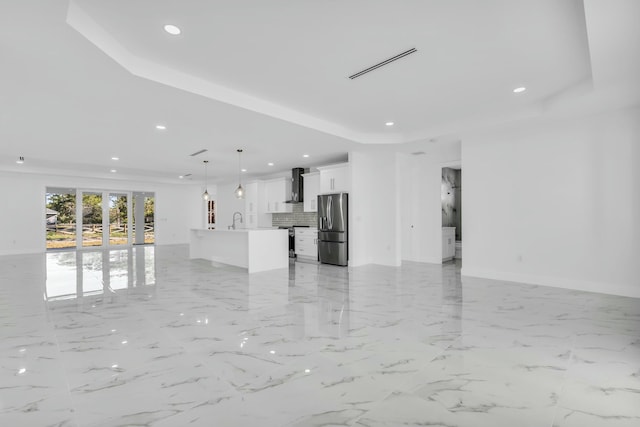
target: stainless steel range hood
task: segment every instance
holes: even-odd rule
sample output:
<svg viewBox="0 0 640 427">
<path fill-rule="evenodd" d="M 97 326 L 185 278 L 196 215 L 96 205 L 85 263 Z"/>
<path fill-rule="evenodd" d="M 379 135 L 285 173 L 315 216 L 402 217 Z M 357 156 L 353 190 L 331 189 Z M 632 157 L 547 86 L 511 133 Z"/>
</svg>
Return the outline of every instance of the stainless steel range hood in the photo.
<svg viewBox="0 0 640 427">
<path fill-rule="evenodd" d="M 306 172 L 304 168 L 292 168 L 292 177 L 291 179 L 292 183 L 291 198 L 284 203 L 299 203 L 303 202 L 303 179 L 302 174 Z"/>
</svg>

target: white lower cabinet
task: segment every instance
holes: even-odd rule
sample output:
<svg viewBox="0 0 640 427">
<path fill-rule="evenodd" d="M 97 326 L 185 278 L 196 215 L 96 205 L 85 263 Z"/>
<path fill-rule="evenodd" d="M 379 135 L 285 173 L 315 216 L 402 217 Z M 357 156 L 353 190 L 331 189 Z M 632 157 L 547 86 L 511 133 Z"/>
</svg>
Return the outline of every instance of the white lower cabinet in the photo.
<svg viewBox="0 0 640 427">
<path fill-rule="evenodd" d="M 295 252 L 297 257 L 312 260 L 317 260 L 317 246 L 318 233 L 317 229 L 303 227 L 301 228 L 295 227 Z"/>
</svg>

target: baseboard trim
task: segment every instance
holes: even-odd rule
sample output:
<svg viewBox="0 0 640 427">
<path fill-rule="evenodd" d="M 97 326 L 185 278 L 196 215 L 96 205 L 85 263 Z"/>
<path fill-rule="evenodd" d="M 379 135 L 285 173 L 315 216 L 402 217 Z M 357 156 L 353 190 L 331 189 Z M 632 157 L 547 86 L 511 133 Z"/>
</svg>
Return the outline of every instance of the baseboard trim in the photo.
<svg viewBox="0 0 640 427">
<path fill-rule="evenodd" d="M 0 252 L 0 256 L 24 255 L 42 254 L 46 253 L 44 249 L 23 249 L 19 250 L 1 250 Z"/>
<path fill-rule="evenodd" d="M 461 268 L 461 276 L 513 282 L 551 287 L 589 292 L 636 298 L 640 298 L 640 286 L 633 287 L 630 285 L 625 285 L 560 278 L 526 274 L 475 269 L 465 268 Z"/>
<path fill-rule="evenodd" d="M 404 259 L 400 260 L 403 262 L 405 261 L 412 262 L 421 263 L 438 264 L 442 264 L 443 260 L 441 258 L 437 258 L 427 257 L 428 258 L 420 259 Z"/>
</svg>

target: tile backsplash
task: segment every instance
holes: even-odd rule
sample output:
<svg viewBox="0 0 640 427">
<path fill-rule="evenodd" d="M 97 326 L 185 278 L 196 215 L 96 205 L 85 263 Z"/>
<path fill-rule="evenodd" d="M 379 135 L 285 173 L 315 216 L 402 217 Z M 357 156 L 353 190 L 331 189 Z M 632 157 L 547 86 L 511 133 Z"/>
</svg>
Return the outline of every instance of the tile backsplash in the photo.
<svg viewBox="0 0 640 427">
<path fill-rule="evenodd" d="M 272 214 L 272 226 L 276 227 L 281 226 L 288 226 L 301 225 L 313 227 L 317 226 L 317 212 L 304 212 L 304 207 L 303 203 L 292 204 L 293 211 L 290 213 L 276 213 Z"/>
</svg>

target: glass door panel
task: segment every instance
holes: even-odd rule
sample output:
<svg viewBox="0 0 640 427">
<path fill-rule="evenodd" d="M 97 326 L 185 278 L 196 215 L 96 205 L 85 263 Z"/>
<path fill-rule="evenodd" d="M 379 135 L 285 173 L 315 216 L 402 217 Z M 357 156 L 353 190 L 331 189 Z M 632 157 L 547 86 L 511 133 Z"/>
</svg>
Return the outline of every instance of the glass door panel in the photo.
<svg viewBox="0 0 640 427">
<path fill-rule="evenodd" d="M 124 245 L 128 244 L 128 211 L 127 200 L 128 198 L 126 194 L 121 194 L 109 193 L 109 245 Z"/>
<path fill-rule="evenodd" d="M 45 200 L 46 213 L 45 214 L 46 236 L 46 249 L 65 248 L 76 248 L 76 192 L 72 189 L 63 189 L 47 188 Z"/>
<path fill-rule="evenodd" d="M 156 242 L 155 241 L 154 218 L 155 214 L 155 199 L 153 195 L 149 196 L 146 196 L 144 200 L 145 207 L 144 212 L 144 243 L 148 244 Z"/>
<path fill-rule="evenodd" d="M 133 239 L 133 244 L 138 245 L 154 243 L 154 228 L 155 202 L 154 193 L 134 192 L 132 195 L 133 225 L 132 229 L 134 234 Z"/>
<path fill-rule="evenodd" d="M 102 193 L 97 192 L 93 193 L 85 192 L 82 196 L 82 247 L 102 246 L 103 242 L 103 224 Z"/>
</svg>

